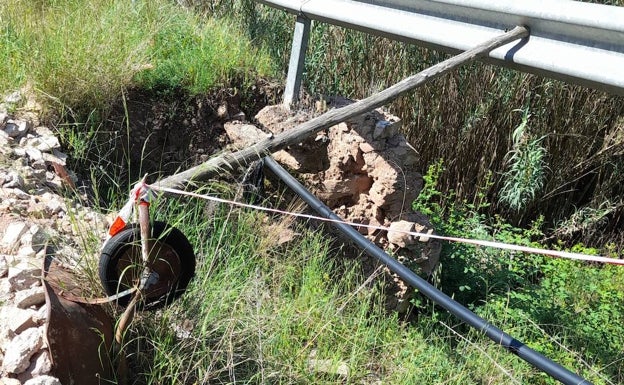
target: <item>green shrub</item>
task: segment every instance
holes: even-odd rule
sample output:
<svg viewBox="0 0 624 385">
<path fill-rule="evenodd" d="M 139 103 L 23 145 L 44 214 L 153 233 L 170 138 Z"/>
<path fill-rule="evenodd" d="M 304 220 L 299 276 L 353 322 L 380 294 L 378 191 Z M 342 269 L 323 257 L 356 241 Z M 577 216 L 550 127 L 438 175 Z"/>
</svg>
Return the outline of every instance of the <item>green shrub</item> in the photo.
<svg viewBox="0 0 624 385">
<path fill-rule="evenodd" d="M 533 281 L 538 274 L 542 257 L 513 251 L 482 247 L 461 243 L 443 243 L 439 280 L 441 289 L 462 303 L 472 306 L 478 305 L 494 293 L 505 293 L 517 287 L 521 287 Z M 443 162 L 440 160 L 429 167 L 428 172 L 423 176 L 425 183 L 423 190 L 413 205 L 414 209 L 428 215 L 437 231 L 448 236 L 501 242 L 527 246 L 540 246 L 534 242 L 543 236 L 541 230 L 542 222 L 538 220 L 529 228 L 525 229 L 515 227 L 507 223 L 499 216 L 488 218 L 482 211 L 489 206 L 484 195 L 476 198 L 477 205 L 468 202 L 456 203 L 452 198 L 454 191 L 441 192 L 437 190 L 439 178 L 444 171 Z"/>
<path fill-rule="evenodd" d="M 447 243 L 443 246 L 437 282 L 442 290 L 537 351 L 569 368 L 575 368 L 584 376 L 597 383 L 621 383 L 624 379 L 620 363 L 624 358 L 621 348 L 624 338 L 620 330 L 624 315 L 624 269 L 620 266 L 594 264 L 457 243 Z M 518 228 L 507 223 L 498 216 L 490 219 L 478 211 L 484 206 L 465 202 L 458 204 L 453 199 L 445 200 L 437 189 L 439 177 L 444 170 L 442 160 L 430 166 L 424 178 L 425 184 L 423 191 L 414 203 L 413 208 L 429 215 L 439 233 L 451 236 L 496 241 L 540 248 L 543 237 L 541 221 L 535 221 L 530 228 Z M 596 255 L 600 251 L 578 244 L 569 251 Z M 555 381 L 537 373 L 528 383 L 555 383 Z M 602 252 L 617 258 L 617 245 L 607 245 Z M 466 334 L 480 341 L 483 337 L 474 332 L 465 330 Z M 550 247 L 561 248 L 556 244 Z"/>
<path fill-rule="evenodd" d="M 601 377 L 597 383 L 622 383 L 624 376 L 620 364 L 624 358 L 621 347 L 624 342 L 624 337 L 620 331 L 624 315 L 624 270 L 619 266 L 599 266 L 566 260 L 549 259 L 539 268 L 542 276 L 538 282 L 492 298 L 488 302 L 479 312 L 486 316 L 497 319 L 503 319 L 517 337 L 529 343 L 532 347 L 556 361 L 568 366 L 572 365 L 581 367 L 584 375 Z M 572 250 L 576 252 L 593 253 L 591 249 L 578 246 Z"/>
<path fill-rule="evenodd" d="M 527 108 L 523 112 L 521 124 L 514 131 L 512 136 L 513 148 L 508 154 L 507 169 L 503 176 L 503 185 L 499 194 L 499 201 L 515 212 L 518 212 L 527 208 L 532 204 L 544 187 L 546 176 L 546 163 L 545 165 L 546 152 L 545 148 L 540 145 L 545 137 L 535 138 L 531 138 L 530 129 L 528 126 L 528 122 L 530 115 Z"/>
</svg>

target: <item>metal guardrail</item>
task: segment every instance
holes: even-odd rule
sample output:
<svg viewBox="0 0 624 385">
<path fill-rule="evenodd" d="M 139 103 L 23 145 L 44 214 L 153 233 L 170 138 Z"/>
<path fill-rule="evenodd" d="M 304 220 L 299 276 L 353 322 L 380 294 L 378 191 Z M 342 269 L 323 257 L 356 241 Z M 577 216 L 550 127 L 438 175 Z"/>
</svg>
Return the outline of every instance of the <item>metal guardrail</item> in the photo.
<svg viewBox="0 0 624 385">
<path fill-rule="evenodd" d="M 298 15 L 285 100 L 297 96 L 288 93 L 297 91 L 303 60 L 311 20 L 317 20 L 367 32 L 373 34 L 453 53 L 467 49 L 517 25 L 530 27 L 531 35 L 521 47 L 504 46 L 491 52 L 485 60 L 491 63 L 605 91 L 624 96 L 624 7 L 601 5 L 565 0 L 499 0 L 495 1 L 487 0 L 256 0 L 261 3 Z"/>
</svg>

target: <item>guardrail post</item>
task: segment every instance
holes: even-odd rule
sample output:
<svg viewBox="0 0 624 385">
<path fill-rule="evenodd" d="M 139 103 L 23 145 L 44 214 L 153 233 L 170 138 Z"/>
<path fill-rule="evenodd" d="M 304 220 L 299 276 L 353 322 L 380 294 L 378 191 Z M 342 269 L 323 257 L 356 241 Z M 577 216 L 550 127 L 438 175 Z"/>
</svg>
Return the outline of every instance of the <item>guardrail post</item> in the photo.
<svg viewBox="0 0 624 385">
<path fill-rule="evenodd" d="M 309 39 L 311 20 L 302 16 L 297 16 L 293 37 L 290 59 L 286 84 L 284 94 L 283 104 L 288 106 L 297 101 L 299 94 L 301 79 L 304 68 L 305 56 Z"/>
</svg>

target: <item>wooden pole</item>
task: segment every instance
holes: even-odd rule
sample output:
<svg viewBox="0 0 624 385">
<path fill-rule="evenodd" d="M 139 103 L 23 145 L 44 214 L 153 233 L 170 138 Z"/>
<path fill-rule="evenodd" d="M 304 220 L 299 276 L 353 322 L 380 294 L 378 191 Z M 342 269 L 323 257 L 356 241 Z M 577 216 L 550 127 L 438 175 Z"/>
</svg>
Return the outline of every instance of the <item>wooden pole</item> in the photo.
<svg viewBox="0 0 624 385">
<path fill-rule="evenodd" d="M 395 99 L 406 92 L 421 86 L 462 65 L 482 56 L 499 47 L 518 39 L 527 37 L 530 33 L 526 27 L 518 26 L 513 29 L 464 52 L 428 68 L 397 83 L 371 96 L 344 107 L 331 110 L 322 115 L 308 121 L 278 135 L 261 141 L 252 146 L 236 152 L 222 154 L 187 170 L 168 177 L 155 184 L 170 188 L 181 188 L 196 181 L 205 180 L 221 173 L 234 171 L 237 167 L 244 166 L 265 156 L 291 145 L 299 143 L 321 130 L 325 129 L 351 118 L 375 109 Z"/>
</svg>

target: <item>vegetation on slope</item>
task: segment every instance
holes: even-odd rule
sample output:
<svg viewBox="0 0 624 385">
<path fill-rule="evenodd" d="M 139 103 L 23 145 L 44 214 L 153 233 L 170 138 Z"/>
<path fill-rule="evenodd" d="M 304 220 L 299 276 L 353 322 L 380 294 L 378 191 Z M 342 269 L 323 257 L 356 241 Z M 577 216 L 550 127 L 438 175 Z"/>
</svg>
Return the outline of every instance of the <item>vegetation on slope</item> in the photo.
<svg viewBox="0 0 624 385">
<path fill-rule="evenodd" d="M 170 199 L 157 203 L 157 216 L 181 229 L 192 241 L 198 256 L 198 272 L 186 295 L 163 311 L 139 315 L 127 341 L 136 384 L 265 383 L 406 383 L 419 382 L 453 384 L 518 383 L 551 384 L 555 382 L 447 315 L 424 298 L 416 297 L 413 317 L 404 319 L 383 309 L 383 274 L 362 276 L 361 258 L 344 258 L 347 247 L 300 223 L 294 224 L 256 213 L 182 199 Z M 622 100 L 613 96 L 476 63 L 400 101 L 392 107 L 403 116 L 414 145 L 420 150 L 423 171 L 429 168 L 427 186 L 414 206 L 429 215 L 442 233 L 527 244 L 544 241 L 545 222 L 539 217 L 522 213 L 544 213 L 552 227 L 559 220 L 570 220 L 584 208 L 590 234 L 604 218 L 615 220 L 620 210 L 622 160 L 616 156 L 622 142 Z M 46 99 L 50 109 L 77 111 L 53 128 L 72 130 L 74 148 L 96 153 L 100 150 L 88 130 L 127 89 L 141 89 L 158 94 L 180 89 L 189 94 L 201 94 L 234 78 L 250 79 L 271 72 L 272 64 L 284 70 L 293 17 L 246 1 L 201 2 L 201 16 L 165 0 L 151 1 L 8 0 L 0 3 L 0 64 L 0 90 L 7 91 L 28 85 Z M 598 384 L 623 383 L 622 360 L 623 270 L 447 243 L 433 283 L 525 343 Z M 445 55 L 316 23 L 308 57 L 307 87 L 314 93 L 340 93 L 354 97 L 364 96 L 440 59 Z M 534 168 L 547 176 L 526 184 L 513 166 Z M 300 235 L 286 244 L 278 243 L 274 232 L 291 225 Z M 616 256 L 620 245 L 602 242 L 601 253 Z M 211 183 L 212 192 L 232 196 L 230 189 Z M 556 233 L 548 233 L 553 247 L 565 247 Z M 122 201 L 128 192 L 121 187 L 111 201 Z M 348 366 L 349 377 L 331 374 L 344 365 Z M 320 370 L 314 359 L 329 361 L 329 370 Z M 96 254 L 100 245 L 92 242 L 85 252 Z M 574 251 L 598 252 L 578 244 Z M 505 217 L 527 226 L 513 227 Z M 285 204 L 278 197 L 264 204 Z M 113 180 L 117 170 L 106 170 Z M 585 173 L 591 180 L 576 180 Z M 264 41 L 265 49 L 252 48 Z"/>
</svg>

